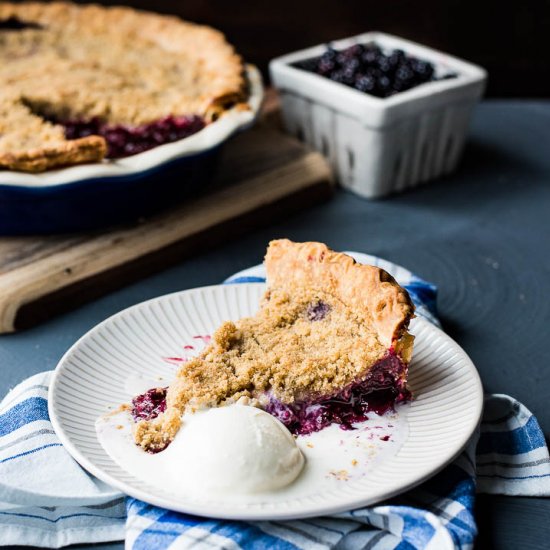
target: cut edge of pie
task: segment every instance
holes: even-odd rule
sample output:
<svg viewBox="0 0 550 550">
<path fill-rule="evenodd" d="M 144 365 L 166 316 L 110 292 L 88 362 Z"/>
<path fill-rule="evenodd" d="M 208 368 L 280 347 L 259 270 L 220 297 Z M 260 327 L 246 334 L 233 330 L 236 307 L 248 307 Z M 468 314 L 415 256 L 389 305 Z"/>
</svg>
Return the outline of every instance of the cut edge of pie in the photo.
<svg viewBox="0 0 550 550">
<path fill-rule="evenodd" d="M 0 93 L 0 169 L 34 172 L 83 163 L 101 161 L 108 156 L 109 136 L 116 132 L 127 132 L 133 140 L 137 132 L 145 136 L 134 149 L 139 153 L 164 134 L 158 145 L 186 136 L 201 128 L 192 119 L 200 117 L 207 125 L 232 108 L 247 108 L 248 84 L 243 60 L 220 32 L 209 27 L 180 20 L 175 17 L 140 11 L 125 7 L 107 7 L 56 2 L 46 3 L 33 2 L 21 3 L 0 2 L 0 79 L 3 83 Z M 73 125 L 85 122 L 80 139 L 67 139 L 64 124 Z M 106 126 L 102 135 L 90 135 L 86 123 L 98 121 Z M 181 121 L 185 116 L 191 118 L 188 129 Z M 167 127 L 166 119 L 176 119 L 176 123 Z"/>
<path fill-rule="evenodd" d="M 385 271 L 377 267 L 359 264 L 348 255 L 332 251 L 324 244 L 315 242 L 297 243 L 283 239 L 270 242 L 265 261 L 268 287 L 257 315 L 234 322 L 224 322 L 215 332 L 210 343 L 197 357 L 182 365 L 168 389 L 158 388 L 133 400 L 135 442 L 149 452 L 159 452 L 169 444 L 179 429 L 183 414 L 204 407 L 220 406 L 245 399 L 273 414 L 295 434 L 307 434 L 337 422 L 344 429 L 352 429 L 354 424 L 365 419 L 368 411 L 385 412 L 396 403 L 410 398 L 406 383 L 414 337 L 408 333 L 409 320 L 414 316 L 414 307 L 406 291 Z"/>
</svg>

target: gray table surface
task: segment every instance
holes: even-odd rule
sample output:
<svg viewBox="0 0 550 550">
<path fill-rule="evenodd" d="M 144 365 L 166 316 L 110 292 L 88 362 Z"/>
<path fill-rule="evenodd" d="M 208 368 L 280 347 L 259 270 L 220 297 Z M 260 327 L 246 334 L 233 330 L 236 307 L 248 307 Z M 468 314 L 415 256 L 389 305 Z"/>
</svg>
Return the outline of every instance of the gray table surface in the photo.
<svg viewBox="0 0 550 550">
<path fill-rule="evenodd" d="M 0 395 L 32 373 L 54 368 L 61 355 L 76 339 L 100 321 L 126 307 L 152 297 L 183 289 L 218 283 L 230 274 L 261 261 L 268 240 L 284 236 L 296 240 L 319 240 L 338 250 L 349 249 L 375 254 L 401 264 L 439 287 L 439 311 L 445 330 L 463 346 L 476 364 L 487 392 L 513 394 L 536 414 L 548 441 L 550 433 L 550 366 L 547 352 L 550 330 L 550 102 L 486 101 L 477 108 L 463 162 L 453 176 L 387 200 L 370 202 L 340 191 L 334 199 L 263 229 L 251 231 L 245 236 L 222 247 L 212 248 L 170 269 L 111 294 L 26 332 L 0 337 Z M 528 549 L 548 548 L 550 543 L 550 499 L 479 496 L 477 514 L 480 532 L 477 548 Z M 123 549 L 122 543 L 96 545 L 102 549 Z"/>
</svg>

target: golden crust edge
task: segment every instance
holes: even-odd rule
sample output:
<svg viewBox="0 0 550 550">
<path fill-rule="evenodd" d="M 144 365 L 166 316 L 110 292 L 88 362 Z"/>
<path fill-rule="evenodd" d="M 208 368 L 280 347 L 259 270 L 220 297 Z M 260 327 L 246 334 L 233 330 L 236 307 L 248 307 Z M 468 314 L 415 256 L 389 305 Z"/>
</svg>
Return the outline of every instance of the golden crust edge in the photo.
<svg viewBox="0 0 550 550">
<path fill-rule="evenodd" d="M 88 136 L 88 137 L 67 141 L 55 146 L 47 147 L 21 152 L 0 154 L 0 168 L 35 173 L 40 173 L 52 168 L 87 163 L 99 162 L 103 160 L 107 152 L 107 143 L 101 136 Z"/>
<path fill-rule="evenodd" d="M 379 267 L 360 264 L 350 256 L 340 252 L 335 252 L 323 243 L 315 242 L 294 243 L 286 238 L 270 241 L 265 258 L 268 287 L 304 286 L 315 286 L 321 284 L 324 290 L 336 296 L 362 316 L 367 312 L 376 330 L 380 342 L 388 348 L 392 347 L 402 354 L 403 359 L 410 358 L 412 347 L 412 338 L 401 339 L 406 335 L 409 323 L 414 316 L 414 306 L 406 290 L 401 287 L 389 273 Z"/>
</svg>

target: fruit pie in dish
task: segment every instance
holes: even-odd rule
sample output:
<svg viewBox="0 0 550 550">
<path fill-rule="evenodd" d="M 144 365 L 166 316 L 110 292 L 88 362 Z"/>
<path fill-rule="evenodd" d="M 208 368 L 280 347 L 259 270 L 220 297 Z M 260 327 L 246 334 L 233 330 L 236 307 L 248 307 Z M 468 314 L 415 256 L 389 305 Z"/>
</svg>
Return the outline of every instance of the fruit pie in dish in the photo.
<svg viewBox="0 0 550 550">
<path fill-rule="evenodd" d="M 247 109 L 249 88 L 243 61 L 219 31 L 172 17 L 138 11 L 124 7 L 79 6 L 69 3 L 54 2 L 50 3 L 0 3 L 0 169 L 36 173 L 56 168 L 129 156 L 185 138 L 199 131 L 232 109 Z"/>
</svg>

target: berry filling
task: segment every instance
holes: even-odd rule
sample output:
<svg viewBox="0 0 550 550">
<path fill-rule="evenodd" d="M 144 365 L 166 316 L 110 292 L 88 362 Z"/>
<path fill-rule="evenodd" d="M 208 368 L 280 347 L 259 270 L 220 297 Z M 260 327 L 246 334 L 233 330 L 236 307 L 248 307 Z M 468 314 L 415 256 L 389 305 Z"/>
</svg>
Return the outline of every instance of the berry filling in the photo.
<svg viewBox="0 0 550 550">
<path fill-rule="evenodd" d="M 409 400 L 411 396 L 404 382 L 407 367 L 391 349 L 386 355 L 373 366 L 364 380 L 350 385 L 339 393 L 331 397 L 310 402 L 302 402 L 289 405 L 272 398 L 264 409 L 279 420 L 295 435 L 308 435 L 336 423 L 344 430 L 355 430 L 355 424 L 368 420 L 368 414 L 373 412 L 380 415 L 394 409 L 395 404 Z M 135 422 L 152 420 L 166 410 L 166 400 L 167 388 L 153 388 L 133 398 L 131 414 Z M 165 449 L 169 443 L 159 447 L 150 447 L 147 452 L 156 453 Z"/>
<path fill-rule="evenodd" d="M 143 420 L 149 421 L 157 417 L 158 415 L 166 410 L 166 398 L 167 388 L 153 388 L 142 394 L 137 396 L 132 399 L 132 407 L 131 414 L 135 422 Z"/>
<path fill-rule="evenodd" d="M 403 375 L 408 368 L 394 352 L 390 351 L 387 355 L 375 364 L 363 381 L 352 384 L 338 394 L 328 398 L 311 402 L 303 402 L 290 405 L 282 403 L 275 399 L 271 399 L 265 410 L 280 420 L 294 435 L 306 435 L 320 430 L 334 423 L 339 424 L 341 429 L 348 430 L 354 429 L 355 425 L 368 419 L 368 413 L 372 412 L 381 415 L 394 408 L 395 403 L 410 400 L 410 394 L 405 385 Z"/>
<path fill-rule="evenodd" d="M 58 123 L 64 126 L 66 139 L 76 139 L 93 135 L 101 136 L 106 140 L 108 147 L 107 158 L 115 159 L 134 155 L 151 149 L 160 145 L 180 140 L 189 136 L 203 129 L 206 124 L 202 117 L 194 116 L 169 116 L 153 122 L 137 126 L 130 126 L 104 123 L 98 118 L 87 120 L 72 120 Z"/>
<path fill-rule="evenodd" d="M 330 305 L 320 300 L 320 301 L 313 303 L 309 305 L 306 311 L 306 315 L 309 321 L 318 321 L 322 320 L 327 316 L 331 309 Z"/>
<path fill-rule="evenodd" d="M 329 46 L 320 57 L 298 62 L 294 66 L 307 71 L 315 73 L 368 94 L 383 98 L 405 91 L 428 82 L 458 77 L 457 73 L 448 73 L 437 77 L 434 65 L 430 62 L 413 57 L 398 49 L 386 53 L 375 43 L 369 44 L 357 44 L 342 50 L 337 50 Z"/>
</svg>

